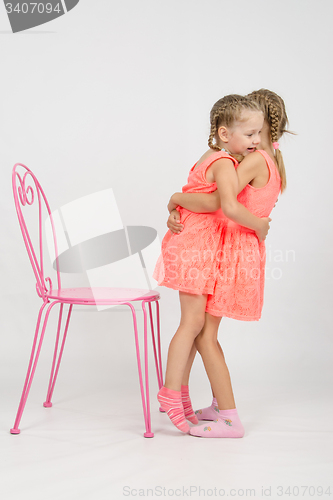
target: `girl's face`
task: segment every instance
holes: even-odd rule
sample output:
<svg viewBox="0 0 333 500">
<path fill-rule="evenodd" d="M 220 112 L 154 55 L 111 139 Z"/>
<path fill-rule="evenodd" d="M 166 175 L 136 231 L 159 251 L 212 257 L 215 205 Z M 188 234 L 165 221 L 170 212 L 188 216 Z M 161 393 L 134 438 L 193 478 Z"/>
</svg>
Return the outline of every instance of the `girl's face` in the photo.
<svg viewBox="0 0 333 500">
<path fill-rule="evenodd" d="M 260 142 L 260 135 L 264 120 L 263 112 L 257 111 L 244 110 L 241 115 L 240 120 L 235 122 L 232 127 L 220 127 L 219 132 L 219 137 L 226 146 L 230 153 L 237 154 L 245 156 L 254 151 Z"/>
</svg>

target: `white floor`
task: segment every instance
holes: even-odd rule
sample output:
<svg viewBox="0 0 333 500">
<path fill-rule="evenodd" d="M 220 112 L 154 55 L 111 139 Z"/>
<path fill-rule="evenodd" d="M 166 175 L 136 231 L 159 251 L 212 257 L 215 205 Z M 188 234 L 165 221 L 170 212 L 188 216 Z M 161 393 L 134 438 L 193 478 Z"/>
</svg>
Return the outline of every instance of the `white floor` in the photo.
<svg viewBox="0 0 333 500">
<path fill-rule="evenodd" d="M 152 380 L 152 426 L 156 437 L 149 439 L 143 437 L 144 425 L 139 395 L 136 391 L 137 381 L 133 379 L 133 387 L 125 396 L 115 389 L 110 392 L 105 384 L 101 387 L 97 380 L 92 380 L 83 391 L 79 381 L 73 381 L 69 386 L 61 376 L 53 398 L 54 406 L 46 410 L 42 405 L 45 386 L 36 375 L 36 382 L 22 419 L 20 435 L 10 435 L 9 430 L 13 423 L 19 397 L 17 381 L 11 384 L 16 387 L 9 394 L 4 384 L 2 401 L 6 402 L 1 411 L 1 468 L 0 499 L 7 500 L 33 499 L 104 500 L 130 497 L 157 498 L 181 497 L 198 498 L 227 496 L 237 498 L 320 498 L 330 499 L 333 495 L 333 450 L 332 401 L 328 399 L 329 392 L 323 391 L 319 394 L 315 387 L 305 389 L 295 385 L 275 387 L 268 391 L 264 383 L 238 392 L 238 408 L 247 433 L 243 439 L 228 440 L 195 438 L 181 433 L 172 426 L 165 414 L 159 413 L 156 398 L 156 382 Z M 193 393 L 194 405 L 210 403 L 209 393 L 202 389 Z"/>
</svg>

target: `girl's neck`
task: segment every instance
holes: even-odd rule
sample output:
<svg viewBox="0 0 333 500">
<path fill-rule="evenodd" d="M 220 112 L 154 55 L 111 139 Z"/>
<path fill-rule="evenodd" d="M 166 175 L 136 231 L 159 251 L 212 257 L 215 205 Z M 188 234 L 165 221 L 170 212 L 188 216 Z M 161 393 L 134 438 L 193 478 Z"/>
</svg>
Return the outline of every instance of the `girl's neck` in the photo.
<svg viewBox="0 0 333 500">
<path fill-rule="evenodd" d="M 265 130 L 265 126 L 261 134 L 261 141 L 257 149 L 262 150 L 263 150 L 268 153 L 270 157 L 274 160 L 275 155 L 274 154 L 274 149 L 271 140 L 270 134 L 268 130 Z"/>
<path fill-rule="evenodd" d="M 270 157 L 274 160 L 275 156 L 271 138 L 270 127 L 268 123 L 265 118 L 261 134 L 261 141 L 257 149 L 259 149 L 263 150 L 267 153 L 268 153 Z"/>
</svg>

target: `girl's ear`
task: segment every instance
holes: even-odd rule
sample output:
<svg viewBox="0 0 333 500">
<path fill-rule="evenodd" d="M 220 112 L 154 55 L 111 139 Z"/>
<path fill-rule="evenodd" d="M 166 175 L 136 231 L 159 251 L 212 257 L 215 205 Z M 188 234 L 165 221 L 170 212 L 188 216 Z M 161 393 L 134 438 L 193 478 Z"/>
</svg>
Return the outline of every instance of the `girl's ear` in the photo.
<svg viewBox="0 0 333 500">
<path fill-rule="evenodd" d="M 221 140 L 226 143 L 227 143 L 229 139 L 229 135 L 228 130 L 225 126 L 220 126 L 218 130 L 218 135 L 220 139 Z"/>
</svg>

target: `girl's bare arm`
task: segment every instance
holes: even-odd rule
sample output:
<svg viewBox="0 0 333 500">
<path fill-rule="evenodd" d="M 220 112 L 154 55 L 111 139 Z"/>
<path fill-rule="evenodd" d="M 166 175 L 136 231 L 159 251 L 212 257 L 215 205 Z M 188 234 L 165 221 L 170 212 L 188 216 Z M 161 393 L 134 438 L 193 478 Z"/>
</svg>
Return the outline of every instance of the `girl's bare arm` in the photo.
<svg viewBox="0 0 333 500">
<path fill-rule="evenodd" d="M 168 209 L 170 213 L 178 206 L 181 206 L 192 212 L 199 213 L 208 213 L 216 211 L 220 208 L 220 198 L 217 190 L 210 194 L 202 193 L 174 193 L 171 197 L 168 205 Z"/>
<path fill-rule="evenodd" d="M 260 218 L 254 215 L 237 200 L 238 188 L 238 178 L 232 161 L 227 159 L 222 159 L 213 163 L 212 168 L 215 181 L 217 185 L 221 203 L 222 210 L 226 217 L 243 226 L 254 230 L 260 242 L 265 239 L 269 229 L 269 218 Z"/>
<path fill-rule="evenodd" d="M 207 213 L 216 211 L 221 205 L 221 199 L 218 190 L 210 194 L 199 193 L 176 193 L 171 197 L 169 205 L 170 211 L 177 206 L 181 206 L 193 212 L 200 213 Z M 238 182 L 236 190 L 238 195 L 243 190 L 246 185 L 256 178 L 261 178 L 267 174 L 267 166 L 265 161 L 260 153 L 251 153 L 241 162 L 236 171 Z M 179 233 L 184 227 L 180 222 L 180 213 L 173 209 L 168 220 L 167 225 L 169 229 L 173 232 Z M 265 237 L 263 232 L 257 237 L 264 239 L 267 234 L 269 227 L 269 219 L 266 218 L 261 221 L 266 222 Z M 243 212 L 243 215 L 250 212 L 238 208 L 239 213 Z"/>
</svg>

